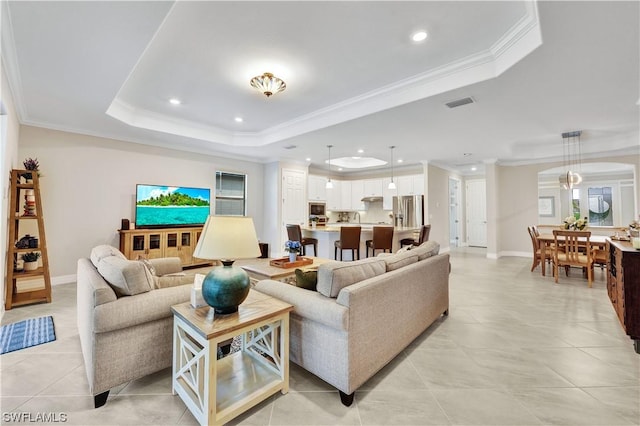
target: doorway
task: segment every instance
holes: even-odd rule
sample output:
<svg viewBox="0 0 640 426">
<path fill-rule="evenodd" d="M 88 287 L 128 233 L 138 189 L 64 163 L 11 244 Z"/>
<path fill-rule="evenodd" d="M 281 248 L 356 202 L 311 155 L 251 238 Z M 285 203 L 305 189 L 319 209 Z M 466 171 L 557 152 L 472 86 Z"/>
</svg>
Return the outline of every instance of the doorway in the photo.
<svg viewBox="0 0 640 426">
<path fill-rule="evenodd" d="M 460 206 L 461 190 L 461 185 L 459 180 L 454 178 L 449 178 L 449 244 L 451 248 L 460 247 L 461 223 L 461 210 Z"/>
<path fill-rule="evenodd" d="M 466 181 L 466 219 L 467 243 L 469 246 L 482 247 L 487 247 L 487 231 L 486 208 L 486 181 L 483 179 L 475 179 Z"/>
</svg>

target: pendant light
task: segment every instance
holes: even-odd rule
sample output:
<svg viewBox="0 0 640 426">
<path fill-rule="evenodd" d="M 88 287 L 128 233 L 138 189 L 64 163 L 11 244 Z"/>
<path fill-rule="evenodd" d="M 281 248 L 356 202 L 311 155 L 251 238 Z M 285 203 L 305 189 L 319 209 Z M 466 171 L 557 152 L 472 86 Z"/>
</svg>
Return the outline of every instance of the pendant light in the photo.
<svg viewBox="0 0 640 426">
<path fill-rule="evenodd" d="M 579 172 L 581 168 L 581 140 L 580 142 L 581 131 L 570 132 L 562 133 L 563 143 L 563 160 L 565 171 L 560 175 L 559 180 L 561 187 L 565 189 L 571 189 L 575 186 L 579 185 L 582 181 L 582 177 Z"/>
<path fill-rule="evenodd" d="M 396 146 L 390 146 L 391 152 L 391 180 L 388 186 L 388 189 L 394 190 L 396 189 L 396 185 L 393 179 L 393 171 L 394 167 L 393 158 L 393 151 L 395 147 Z"/>
<path fill-rule="evenodd" d="M 332 183 L 330 175 L 331 171 L 331 148 L 334 146 L 332 145 L 327 145 L 327 146 L 329 153 L 329 157 L 328 161 L 329 167 L 329 174 L 325 187 L 327 189 L 333 189 L 333 183 Z"/>
</svg>

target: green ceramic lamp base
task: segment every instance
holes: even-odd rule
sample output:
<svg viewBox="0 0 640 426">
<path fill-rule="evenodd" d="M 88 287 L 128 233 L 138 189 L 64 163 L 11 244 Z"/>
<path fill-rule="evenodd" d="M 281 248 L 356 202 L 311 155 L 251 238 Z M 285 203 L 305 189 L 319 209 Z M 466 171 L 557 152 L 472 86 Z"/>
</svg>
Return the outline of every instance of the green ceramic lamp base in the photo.
<svg viewBox="0 0 640 426">
<path fill-rule="evenodd" d="M 245 300 L 248 295 L 250 287 L 250 282 L 248 274 L 240 267 L 233 266 L 233 260 L 222 260 L 223 266 L 214 268 L 207 274 L 203 281 L 202 288 L 202 295 L 207 304 L 214 308 L 216 314 L 229 314 L 237 312 L 239 305 Z"/>
</svg>

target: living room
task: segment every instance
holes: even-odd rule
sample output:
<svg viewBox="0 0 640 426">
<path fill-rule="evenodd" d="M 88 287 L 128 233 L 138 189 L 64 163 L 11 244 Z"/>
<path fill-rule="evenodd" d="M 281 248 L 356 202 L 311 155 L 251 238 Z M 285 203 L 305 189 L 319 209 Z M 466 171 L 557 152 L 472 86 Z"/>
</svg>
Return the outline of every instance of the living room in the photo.
<svg viewBox="0 0 640 426">
<path fill-rule="evenodd" d="M 77 259 L 87 257 L 93 247 L 104 243 L 118 247 L 118 231 L 122 218 L 134 219 L 135 185 L 142 183 L 213 188 L 217 171 L 247 174 L 247 215 L 253 217 L 258 238 L 270 244 L 272 256 L 281 255 L 283 246 L 281 221 L 283 212 L 276 207 L 281 199 L 279 180 L 283 169 L 349 179 L 350 174 L 327 168 L 326 144 L 340 145 L 331 133 L 327 138 L 322 132 L 315 136 L 286 139 L 273 143 L 273 157 L 251 158 L 251 146 L 234 151 L 226 146 L 215 152 L 201 139 L 161 134 L 157 131 L 131 127 L 117 121 L 116 128 L 128 127 L 128 138 L 104 131 L 73 131 L 73 127 L 47 123 L 28 113 L 35 107 L 23 104 L 25 94 L 15 97 L 15 68 L 9 66 L 3 52 L 2 71 L 2 175 L 6 176 L 11 169 L 20 168 L 24 158 L 37 158 L 40 162 L 42 193 L 53 287 L 75 283 Z M 540 222 L 538 211 L 538 172 L 565 165 L 562 156 L 556 154 L 530 161 L 496 158 L 479 160 L 485 171 L 480 174 L 458 169 L 437 160 L 447 158 L 424 155 L 408 166 L 397 166 L 395 175 L 424 173 L 426 207 L 432 227 L 431 239 L 440 242 L 441 252 L 470 250 L 463 248 L 451 248 L 449 244 L 449 203 L 448 180 L 451 176 L 463 182 L 469 179 L 485 178 L 487 186 L 487 248 L 471 251 L 473 267 L 499 274 L 501 261 L 515 262 L 508 265 L 529 272 L 531 244 L 525 227 Z M 591 116 L 581 121 L 569 113 L 565 125 L 585 129 L 583 163 L 598 162 L 621 163 L 635 167 L 634 181 L 636 217 L 640 198 L 637 171 L 640 166 L 637 117 L 637 80 L 625 78 L 628 74 L 637 75 L 637 28 L 621 26 L 626 30 L 610 38 L 628 40 L 627 46 L 611 53 L 616 67 L 627 69 L 617 81 L 607 81 L 593 93 L 596 100 L 604 90 L 628 92 L 633 108 L 608 105 L 596 115 L 608 116 L 597 123 L 600 127 L 588 134 Z M 552 69 L 537 69 L 535 54 L 545 54 L 546 45 L 568 36 L 556 28 L 544 28 L 555 12 L 552 5 L 538 4 L 544 43 L 529 57 L 525 57 L 511 69 L 471 90 L 463 87 L 432 96 L 438 104 L 472 93 L 479 103 L 461 108 L 482 107 L 483 95 L 494 90 L 499 83 L 526 85 L 533 72 L 522 75 L 524 68 L 531 68 L 551 79 Z M 536 121 L 536 112 L 523 109 L 492 118 L 489 126 L 479 129 L 477 133 L 490 132 L 486 127 L 500 128 L 502 121 Z M 532 153 L 537 138 L 521 138 L 515 133 L 511 139 L 525 141 L 508 147 L 504 151 Z M 303 155 L 296 159 L 284 149 L 289 144 L 308 146 L 315 160 L 310 166 Z M 546 148 L 554 143 L 561 153 L 561 132 L 578 129 L 549 127 Z M 7 241 L 8 181 L 3 183 L 2 240 Z M 561 68 L 573 60 L 564 45 L 545 55 L 558 57 L 557 67 Z M 563 113 L 566 93 L 545 102 L 557 114 Z M 351 175 L 359 177 L 387 177 L 390 171 L 388 167 Z M 621 6 L 633 9 L 631 13 L 611 12 L 615 16 L 627 16 L 632 23 L 637 23 L 637 6 L 632 3 Z M 619 129 L 607 131 L 607 126 L 613 127 L 618 118 L 630 127 L 624 133 Z M 596 273 L 595 289 L 603 293 L 605 277 Z M 275 94 L 267 101 L 277 101 L 295 88 L 291 85 L 282 93 Z M 547 284 L 536 271 L 525 281 Z M 570 294 L 584 290 L 572 276 Z M 387 159 L 389 141 L 375 148 Z M 350 155 L 349 141 L 340 146 L 340 155 Z M 50 110 L 65 97 L 47 99 Z M 604 2 L 594 2 L 593 8 L 608 10 Z M 586 94 L 575 103 L 594 103 Z M 451 260 L 464 268 L 464 255 Z M 602 305 L 598 305 L 598 315 L 609 318 Z M 594 46 L 594 57 L 608 47 Z M 588 92 L 590 87 L 579 87 L 574 92 Z M 437 141 L 440 146 L 450 143 L 444 138 Z M 471 296 L 467 295 L 464 302 L 472 306 Z M 79 117 L 83 113 L 81 106 L 75 105 Z M 509 279 L 523 279 L 519 272 Z M 298 373 L 299 380 L 313 380 Z M 636 122 L 628 125 L 629 113 Z M 406 149 L 405 162 L 413 151 Z M 456 279 L 474 279 L 471 274 Z M 508 292 L 505 282 L 499 287 Z M 464 306 L 465 317 L 471 309 Z M 629 223 L 617 223 L 622 228 Z"/>
</svg>

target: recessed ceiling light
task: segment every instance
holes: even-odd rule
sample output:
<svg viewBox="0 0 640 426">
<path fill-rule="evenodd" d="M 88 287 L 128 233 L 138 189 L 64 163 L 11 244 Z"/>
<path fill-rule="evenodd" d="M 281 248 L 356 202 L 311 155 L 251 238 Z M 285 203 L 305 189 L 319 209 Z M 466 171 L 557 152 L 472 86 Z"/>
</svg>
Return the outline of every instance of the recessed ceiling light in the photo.
<svg viewBox="0 0 640 426">
<path fill-rule="evenodd" d="M 343 169 L 342 168 L 338 168 L 338 171 L 342 171 Z"/>
<path fill-rule="evenodd" d="M 472 168 L 471 166 L 471 171 L 476 171 L 477 169 L 477 167 L 473 166 Z"/>
<path fill-rule="evenodd" d="M 358 153 L 362 153 L 365 151 L 362 149 L 358 149 L 357 153 L 358 151 Z"/>
<path fill-rule="evenodd" d="M 310 162 L 311 160 L 311 158 L 306 158 L 306 161 Z"/>
<path fill-rule="evenodd" d="M 182 103 L 179 99 L 175 98 L 172 98 L 168 101 L 173 105 L 180 105 Z"/>
<path fill-rule="evenodd" d="M 402 159 L 398 159 L 397 161 L 398 163 L 402 163 L 404 161 Z"/>
<path fill-rule="evenodd" d="M 243 118 L 241 117 L 236 117 L 234 118 L 235 122 L 241 123 L 242 121 L 243 123 Z"/>
<path fill-rule="evenodd" d="M 415 32 L 411 37 L 414 42 L 419 42 L 424 40 L 427 38 L 427 34 L 426 31 L 420 30 L 422 31 Z"/>
</svg>

